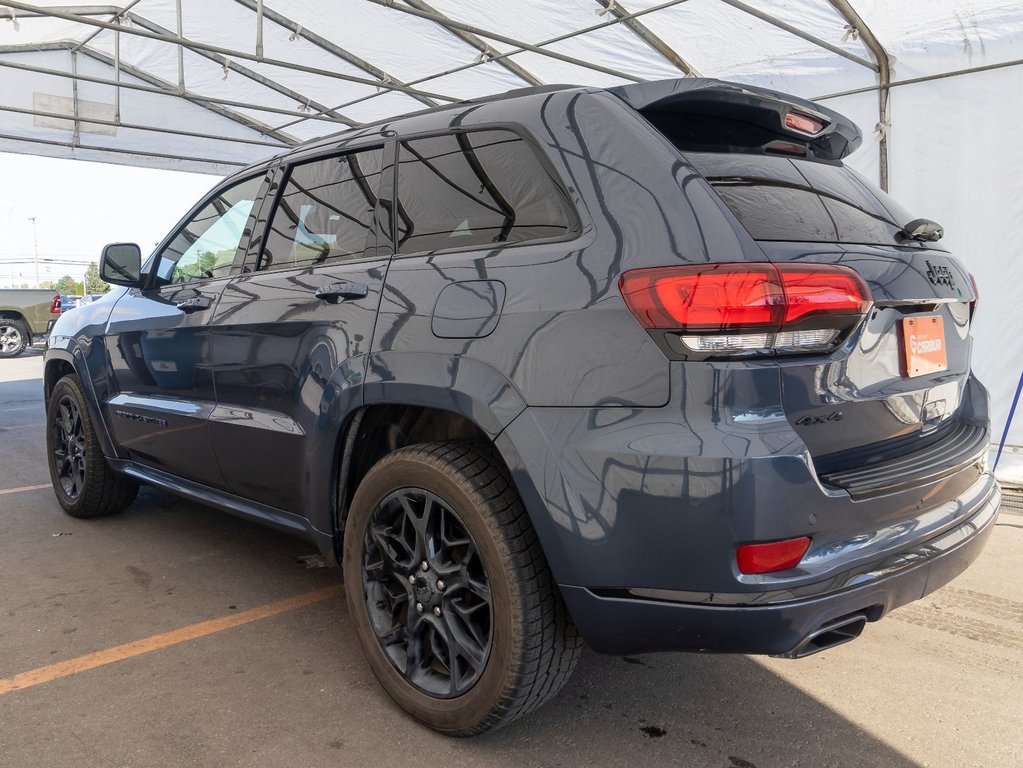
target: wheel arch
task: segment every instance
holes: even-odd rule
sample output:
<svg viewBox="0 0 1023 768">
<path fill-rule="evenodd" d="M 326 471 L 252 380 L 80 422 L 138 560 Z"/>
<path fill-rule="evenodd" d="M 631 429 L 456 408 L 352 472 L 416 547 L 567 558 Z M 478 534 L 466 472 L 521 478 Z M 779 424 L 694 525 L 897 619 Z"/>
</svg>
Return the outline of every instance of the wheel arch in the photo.
<svg viewBox="0 0 1023 768">
<path fill-rule="evenodd" d="M 44 388 L 44 407 L 48 408 L 51 394 L 58 381 L 70 373 L 78 377 L 93 424 L 97 426 L 96 433 L 104 455 L 108 458 L 115 458 L 116 454 L 102 413 L 97 400 L 92 380 L 85 368 L 81 353 L 76 344 L 68 349 L 50 348 L 45 355 L 43 384 Z"/>
<path fill-rule="evenodd" d="M 49 399 L 54 387 L 60 379 L 69 374 L 78 374 L 74 362 L 73 356 L 64 350 L 51 350 L 46 357 L 44 369 L 44 401 L 48 405 Z"/>
<path fill-rule="evenodd" d="M 503 429 L 527 407 L 515 387 L 497 370 L 480 361 L 434 354 L 389 352 L 370 356 L 360 403 L 344 416 L 337 429 L 331 487 L 335 489 L 332 525 L 333 555 L 339 562 L 348 507 L 361 481 L 372 466 L 389 453 L 408 445 L 441 440 L 476 440 L 495 446 L 495 453 L 500 456 L 495 441 Z"/>
<path fill-rule="evenodd" d="M 489 433 L 468 415 L 457 411 L 411 403 L 379 402 L 362 406 L 353 413 L 338 436 L 335 484 L 336 490 L 334 520 L 335 554 L 339 560 L 350 503 L 362 481 L 373 466 L 387 455 L 407 446 L 440 441 L 461 440 L 480 442 L 493 446 L 496 435 Z"/>
</svg>

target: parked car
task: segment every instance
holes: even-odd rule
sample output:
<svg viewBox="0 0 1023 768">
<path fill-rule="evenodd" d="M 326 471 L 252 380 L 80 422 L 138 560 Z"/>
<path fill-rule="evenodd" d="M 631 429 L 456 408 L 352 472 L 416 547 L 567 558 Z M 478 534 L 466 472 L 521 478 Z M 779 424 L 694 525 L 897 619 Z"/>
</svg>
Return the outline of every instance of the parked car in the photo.
<svg viewBox="0 0 1023 768">
<path fill-rule="evenodd" d="M 0 289 L 0 359 L 16 357 L 24 352 L 34 339 L 44 337 L 55 319 L 60 313 L 59 298 L 54 290 L 32 289 Z"/>
<path fill-rule="evenodd" d="M 60 295 L 60 303 L 61 311 L 68 311 L 77 308 L 82 303 L 83 297 L 75 295 Z"/>
<path fill-rule="evenodd" d="M 1000 493 L 986 462 L 989 433 L 987 394 L 970 370 L 970 330 L 978 296 L 969 273 L 940 245 L 941 227 L 911 215 L 841 161 L 862 142 L 856 126 L 836 112 L 793 96 L 711 80 L 685 79 L 611 88 L 546 86 L 434 109 L 315 141 L 238 172 L 203 198 L 144 262 L 133 243 L 106 247 L 100 274 L 121 292 L 58 320 L 45 361 L 49 457 L 57 500 L 70 515 L 88 517 L 119 511 L 143 482 L 307 538 L 343 570 L 351 621 L 374 674 L 391 697 L 413 717 L 446 734 L 473 734 L 508 722 L 544 703 L 564 685 L 585 641 L 601 654 L 673 650 L 805 656 L 853 639 L 871 622 L 950 581 L 978 555 L 996 517 Z"/>
</svg>

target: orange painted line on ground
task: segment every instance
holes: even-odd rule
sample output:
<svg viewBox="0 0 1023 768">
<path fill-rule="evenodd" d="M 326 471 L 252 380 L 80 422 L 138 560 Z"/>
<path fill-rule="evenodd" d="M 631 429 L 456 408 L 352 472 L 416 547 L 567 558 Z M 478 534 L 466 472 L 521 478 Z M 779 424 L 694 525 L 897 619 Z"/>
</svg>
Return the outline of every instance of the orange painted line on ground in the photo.
<svg viewBox="0 0 1023 768">
<path fill-rule="evenodd" d="M 52 488 L 51 483 L 46 483 L 42 484 L 34 485 L 8 489 L 4 489 L 0 490 L 0 495 L 10 494 L 47 488 Z"/>
<path fill-rule="evenodd" d="M 4 679 L 0 679 L 0 695 L 34 686 L 202 637 L 265 618 L 331 599 L 341 594 L 343 587 L 331 586 L 259 607 L 188 626 L 29 671 Z"/>
</svg>

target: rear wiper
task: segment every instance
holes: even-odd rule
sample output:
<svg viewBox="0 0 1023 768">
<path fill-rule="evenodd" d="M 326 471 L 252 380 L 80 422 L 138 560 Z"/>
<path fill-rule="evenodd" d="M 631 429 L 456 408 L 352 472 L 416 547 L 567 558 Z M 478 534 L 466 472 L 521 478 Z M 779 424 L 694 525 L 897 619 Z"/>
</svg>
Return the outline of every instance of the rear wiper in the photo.
<svg viewBox="0 0 1023 768">
<path fill-rule="evenodd" d="M 920 242 L 932 242 L 940 240 L 944 235 L 943 227 L 937 223 L 928 219 L 920 218 L 909 222 L 902 227 L 899 234 L 903 239 L 912 240 Z"/>
</svg>

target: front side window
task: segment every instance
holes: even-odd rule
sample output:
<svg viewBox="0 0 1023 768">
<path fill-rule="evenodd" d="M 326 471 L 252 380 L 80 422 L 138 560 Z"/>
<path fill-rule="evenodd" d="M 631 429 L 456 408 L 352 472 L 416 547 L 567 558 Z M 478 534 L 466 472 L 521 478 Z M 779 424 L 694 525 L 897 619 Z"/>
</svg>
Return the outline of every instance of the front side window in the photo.
<svg viewBox="0 0 1023 768">
<path fill-rule="evenodd" d="M 374 226 L 374 216 L 383 165 L 383 148 L 375 148 L 332 157 L 319 159 L 295 165 L 291 170 L 270 223 L 259 265 L 259 269 L 279 269 L 315 265 L 334 258 L 353 259 L 363 255 Z"/>
<path fill-rule="evenodd" d="M 264 178 L 261 174 L 220 191 L 182 228 L 171 242 L 160 254 L 156 268 L 157 281 L 160 285 L 181 283 L 227 276 L 234 261 L 243 231 Z"/>
<path fill-rule="evenodd" d="M 572 230 L 574 221 L 567 201 L 555 181 L 530 146 L 519 135 L 507 130 L 481 130 L 405 141 L 400 144 L 397 210 L 398 250 L 400 254 L 466 247 L 515 243 L 563 237 Z"/>
</svg>

